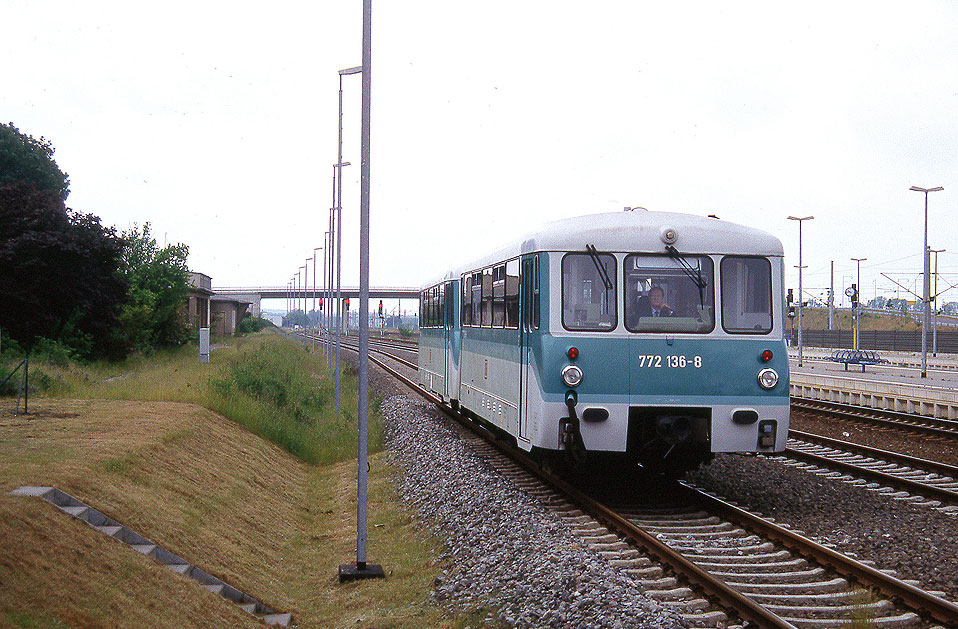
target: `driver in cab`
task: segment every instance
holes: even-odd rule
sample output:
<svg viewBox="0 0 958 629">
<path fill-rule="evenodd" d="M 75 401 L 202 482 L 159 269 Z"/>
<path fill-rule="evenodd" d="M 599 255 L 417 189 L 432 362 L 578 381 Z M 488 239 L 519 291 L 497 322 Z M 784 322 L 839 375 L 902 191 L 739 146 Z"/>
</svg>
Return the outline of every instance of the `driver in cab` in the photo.
<svg viewBox="0 0 958 629">
<path fill-rule="evenodd" d="M 652 286 L 647 295 L 640 295 L 637 299 L 633 318 L 636 319 L 643 317 L 670 317 L 674 316 L 674 312 L 665 302 L 664 290 L 659 286 Z"/>
</svg>

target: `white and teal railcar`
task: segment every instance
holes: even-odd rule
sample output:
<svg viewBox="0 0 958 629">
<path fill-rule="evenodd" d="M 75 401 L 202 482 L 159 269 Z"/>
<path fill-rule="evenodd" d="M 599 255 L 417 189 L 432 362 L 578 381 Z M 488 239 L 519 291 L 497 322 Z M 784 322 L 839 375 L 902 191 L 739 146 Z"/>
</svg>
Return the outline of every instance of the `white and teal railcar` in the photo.
<svg viewBox="0 0 958 629">
<path fill-rule="evenodd" d="M 514 437 L 519 446 L 546 456 L 563 451 L 577 459 L 613 457 L 650 468 L 677 471 L 692 468 L 719 452 L 771 452 L 785 449 L 789 420 L 788 356 L 784 338 L 783 247 L 771 234 L 708 217 L 637 210 L 579 217 L 555 222 L 481 260 L 427 285 L 421 292 L 419 380 L 422 385 L 475 418 Z"/>
</svg>

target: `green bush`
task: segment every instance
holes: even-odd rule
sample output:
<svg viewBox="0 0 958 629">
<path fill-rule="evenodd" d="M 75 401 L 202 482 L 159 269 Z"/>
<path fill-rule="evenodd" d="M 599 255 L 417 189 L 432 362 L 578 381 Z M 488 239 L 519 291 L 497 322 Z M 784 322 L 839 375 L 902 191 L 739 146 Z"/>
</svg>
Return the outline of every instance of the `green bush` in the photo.
<svg viewBox="0 0 958 629">
<path fill-rule="evenodd" d="M 39 338 L 35 344 L 30 359 L 32 363 L 37 363 L 44 362 L 61 367 L 65 367 L 74 361 L 79 360 L 76 352 L 66 343 L 45 338 Z"/>
<path fill-rule="evenodd" d="M 257 332 L 269 327 L 275 327 L 270 321 L 260 318 L 254 318 L 248 315 L 240 322 L 237 331 L 238 334 L 248 334 Z"/>
<path fill-rule="evenodd" d="M 272 337 L 248 346 L 225 366 L 220 376 L 210 379 L 208 405 L 308 462 L 322 464 L 343 460 L 355 455 L 355 399 L 355 378 L 344 368 L 342 411 L 337 411 L 333 403 L 332 382 L 320 373 L 326 370 L 321 356 L 303 351 L 302 346 L 278 336 Z M 378 451 L 382 444 L 382 431 L 378 420 L 370 425 L 370 452 Z"/>
<path fill-rule="evenodd" d="M 224 392 L 234 388 L 258 401 L 274 406 L 278 409 L 287 413 L 300 422 L 308 421 L 311 412 L 322 409 L 322 401 L 317 392 L 315 383 L 309 378 L 307 373 L 286 356 L 273 352 L 268 352 L 266 343 L 261 343 L 259 352 L 250 352 L 243 355 L 231 364 L 228 371 L 230 377 L 226 383 L 216 383 L 215 387 Z"/>
</svg>

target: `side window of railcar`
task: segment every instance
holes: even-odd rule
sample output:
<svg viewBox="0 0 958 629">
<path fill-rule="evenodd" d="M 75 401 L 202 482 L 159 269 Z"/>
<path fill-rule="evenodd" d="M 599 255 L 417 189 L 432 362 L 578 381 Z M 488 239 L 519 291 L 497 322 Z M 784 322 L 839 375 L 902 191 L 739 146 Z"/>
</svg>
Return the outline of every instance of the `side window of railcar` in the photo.
<svg viewBox="0 0 958 629">
<path fill-rule="evenodd" d="M 431 328 L 435 326 L 435 301 L 434 288 L 430 287 L 428 290 L 427 297 L 428 310 L 427 315 L 427 326 Z"/>
<path fill-rule="evenodd" d="M 519 260 L 515 259 L 506 263 L 505 268 L 505 327 L 515 329 L 519 328 Z"/>
<path fill-rule="evenodd" d="M 424 292 L 424 297 L 422 309 L 423 310 L 422 325 L 427 328 L 432 327 L 432 311 L 431 288 L 427 288 Z"/>
<path fill-rule="evenodd" d="M 708 333 L 714 329 L 714 275 L 712 259 L 705 256 L 685 256 L 680 260 L 661 255 L 644 255 L 634 254 L 626 257 L 624 266 L 625 320 L 626 328 L 633 332 L 661 332 Z"/>
<path fill-rule="evenodd" d="M 481 286 L 481 327 L 492 327 L 493 317 L 493 283 L 492 268 L 487 268 L 482 271 L 481 278 L 482 281 Z"/>
<path fill-rule="evenodd" d="M 452 282 L 446 282 L 443 286 L 443 323 L 442 327 L 449 329 L 454 327 L 453 317 L 454 309 L 454 286 Z"/>
<path fill-rule="evenodd" d="M 462 296 L 461 297 L 462 303 L 461 310 L 462 326 L 472 326 L 472 308 L 471 304 L 472 292 L 472 277 L 470 273 L 461 277 Z"/>
<path fill-rule="evenodd" d="M 533 269 L 533 294 L 534 292 L 532 305 L 533 307 L 533 328 L 537 330 L 540 328 L 540 258 L 536 254 Z"/>
<path fill-rule="evenodd" d="M 772 314 L 771 265 L 766 258 L 726 256 L 721 263 L 722 295 L 722 310 L 723 326 L 726 332 L 763 334 L 772 331 Z"/>
<path fill-rule="evenodd" d="M 616 264 L 614 256 L 607 254 L 598 254 L 594 257 L 588 254 L 569 253 L 562 260 L 562 314 L 564 328 L 571 330 L 607 331 L 616 328 Z"/>
<path fill-rule="evenodd" d="M 493 266 L 493 318 L 492 327 L 501 328 L 505 326 L 505 264 Z"/>
<path fill-rule="evenodd" d="M 478 328 L 481 324 L 481 298 L 482 276 L 482 272 L 472 273 L 472 296 L 471 300 L 473 312 L 472 317 L 472 325 Z"/>
</svg>

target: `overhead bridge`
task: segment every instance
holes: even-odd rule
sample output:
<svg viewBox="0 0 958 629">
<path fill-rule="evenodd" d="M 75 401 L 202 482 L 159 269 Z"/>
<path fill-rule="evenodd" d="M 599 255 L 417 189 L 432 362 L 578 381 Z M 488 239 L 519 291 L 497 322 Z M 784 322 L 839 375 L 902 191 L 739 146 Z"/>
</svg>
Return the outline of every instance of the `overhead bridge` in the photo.
<svg viewBox="0 0 958 629">
<path fill-rule="evenodd" d="M 250 310 L 254 317 L 260 314 L 260 303 L 262 299 L 280 299 L 295 298 L 318 299 L 327 295 L 327 290 L 318 287 L 314 290 L 310 287 L 291 291 L 288 286 L 254 286 L 250 287 L 214 287 L 213 292 L 217 295 L 226 296 L 251 303 Z M 395 287 L 371 286 L 369 290 L 370 299 L 419 299 L 419 287 Z M 343 298 L 355 299 L 359 297 L 359 286 L 342 286 L 340 291 Z"/>
</svg>

